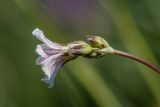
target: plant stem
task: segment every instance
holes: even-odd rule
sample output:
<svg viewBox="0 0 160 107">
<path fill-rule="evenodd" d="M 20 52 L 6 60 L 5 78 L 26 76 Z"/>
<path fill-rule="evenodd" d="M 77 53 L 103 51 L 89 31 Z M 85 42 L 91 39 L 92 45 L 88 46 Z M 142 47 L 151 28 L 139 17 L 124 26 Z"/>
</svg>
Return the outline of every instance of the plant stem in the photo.
<svg viewBox="0 0 160 107">
<path fill-rule="evenodd" d="M 113 54 L 116 55 L 122 56 L 136 61 L 141 63 L 147 66 L 158 73 L 160 73 L 160 68 L 159 68 L 156 66 L 146 61 L 131 54 L 128 54 L 128 53 L 116 50 L 114 50 Z"/>
</svg>

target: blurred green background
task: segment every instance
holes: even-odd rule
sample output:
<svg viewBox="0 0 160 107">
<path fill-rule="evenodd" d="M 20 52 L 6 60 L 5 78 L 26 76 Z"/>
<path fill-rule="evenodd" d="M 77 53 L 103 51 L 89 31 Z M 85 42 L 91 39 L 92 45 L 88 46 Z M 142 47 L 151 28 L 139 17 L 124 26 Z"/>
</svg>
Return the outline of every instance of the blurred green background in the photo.
<svg viewBox="0 0 160 107">
<path fill-rule="evenodd" d="M 56 42 L 65 43 L 77 40 L 85 40 L 86 35 L 99 35 L 106 39 L 114 48 L 134 54 L 160 66 L 160 11 L 160 0 L 0 0 L 0 107 L 160 107 L 160 75 L 159 75 L 143 65 L 127 59 L 116 56 L 109 55 L 99 59 L 86 59 L 81 57 L 66 64 L 59 72 L 55 80 L 55 86 L 48 90 L 47 85 L 40 81 L 43 75 L 41 68 L 35 64 L 36 55 L 35 50 L 36 44 L 40 43 L 37 39 L 33 37 L 31 33 L 33 29 L 37 27 L 43 30 L 47 37 Z"/>
</svg>

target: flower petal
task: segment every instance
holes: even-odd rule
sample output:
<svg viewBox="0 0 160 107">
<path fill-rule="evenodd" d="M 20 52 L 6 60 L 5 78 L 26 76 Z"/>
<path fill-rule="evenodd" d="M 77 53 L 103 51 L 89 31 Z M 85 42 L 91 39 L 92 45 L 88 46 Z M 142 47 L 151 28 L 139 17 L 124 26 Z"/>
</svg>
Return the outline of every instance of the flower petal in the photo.
<svg viewBox="0 0 160 107">
<path fill-rule="evenodd" d="M 38 65 L 42 65 L 44 61 L 46 58 L 44 58 L 40 56 L 36 59 L 36 64 Z"/>
<path fill-rule="evenodd" d="M 46 77 L 41 80 L 43 81 L 50 86 L 47 87 L 50 88 L 54 86 L 54 80 L 58 72 L 62 65 L 63 65 L 64 61 L 60 61 L 62 62 L 56 63 L 54 64 L 51 70 L 51 72 L 52 74 L 50 79 L 48 81 Z"/>
<path fill-rule="evenodd" d="M 43 81 L 48 84 L 49 84 L 49 87 L 52 87 L 53 86 L 53 82 L 56 75 L 59 70 L 59 69 L 63 64 L 65 61 L 63 58 L 64 57 L 60 57 L 56 59 L 55 59 L 50 62 L 45 63 L 42 68 L 45 74 L 45 77 L 41 79 Z"/>
<path fill-rule="evenodd" d="M 54 55 L 48 58 L 46 60 L 44 60 L 44 62 L 43 62 L 44 64 L 42 65 L 42 69 L 47 77 L 48 77 L 49 80 L 51 78 L 51 75 L 52 75 L 51 69 L 52 69 L 52 66 L 61 59 L 59 58 L 57 56 L 59 56 L 59 55 Z M 56 56 L 56 57 L 55 56 Z M 56 57 L 57 57 L 57 58 Z"/>
<path fill-rule="evenodd" d="M 36 59 L 36 64 L 39 65 L 45 66 L 52 61 L 56 59 L 62 55 L 60 52 L 59 54 L 55 54 L 45 58 L 40 56 Z"/>
<path fill-rule="evenodd" d="M 44 33 L 43 32 L 43 31 L 38 28 L 36 28 L 32 33 L 35 37 L 41 41 L 46 44 L 51 48 L 56 49 L 63 49 L 67 47 L 65 46 L 63 46 L 59 44 L 54 43 L 45 37 Z"/>
<path fill-rule="evenodd" d="M 58 62 L 63 60 L 63 57 L 59 57 L 63 54 L 60 53 L 58 54 L 56 54 L 49 57 L 48 58 L 38 57 L 36 61 L 37 65 L 42 65 L 42 69 L 45 75 L 45 80 L 49 81 L 51 78 L 53 71 L 52 72 L 53 65 L 54 65 Z"/>
<path fill-rule="evenodd" d="M 41 46 L 46 54 L 49 55 L 57 54 L 62 52 L 62 50 L 60 49 L 54 49 L 49 47 L 45 44 L 41 44 Z"/>
<path fill-rule="evenodd" d="M 46 57 L 51 55 L 60 53 L 63 51 L 59 49 L 53 49 L 49 47 L 47 46 L 49 45 L 43 44 L 39 44 L 41 45 L 37 45 L 36 49 L 36 53 L 42 57 Z"/>
<path fill-rule="evenodd" d="M 44 50 L 41 45 L 37 45 L 35 52 L 42 57 L 45 57 L 43 58 L 47 57 L 47 55 L 44 51 Z"/>
</svg>

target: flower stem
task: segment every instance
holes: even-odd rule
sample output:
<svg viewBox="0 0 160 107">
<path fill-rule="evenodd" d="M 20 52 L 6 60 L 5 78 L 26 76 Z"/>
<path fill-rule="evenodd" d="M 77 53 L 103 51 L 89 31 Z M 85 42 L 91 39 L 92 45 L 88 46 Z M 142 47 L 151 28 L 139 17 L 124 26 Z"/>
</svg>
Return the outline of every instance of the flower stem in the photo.
<svg viewBox="0 0 160 107">
<path fill-rule="evenodd" d="M 122 56 L 136 61 L 141 63 L 147 66 L 153 70 L 158 73 L 160 73 L 160 68 L 159 68 L 156 66 L 146 61 L 131 54 L 117 50 L 114 50 L 113 54 L 116 55 Z"/>
</svg>

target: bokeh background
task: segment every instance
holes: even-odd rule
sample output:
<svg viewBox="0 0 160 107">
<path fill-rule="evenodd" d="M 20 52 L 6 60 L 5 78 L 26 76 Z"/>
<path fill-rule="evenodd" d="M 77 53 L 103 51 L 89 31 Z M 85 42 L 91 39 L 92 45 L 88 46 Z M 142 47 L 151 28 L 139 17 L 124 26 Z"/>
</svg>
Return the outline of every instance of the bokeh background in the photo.
<svg viewBox="0 0 160 107">
<path fill-rule="evenodd" d="M 36 44 L 40 43 L 37 39 L 32 36 L 31 32 L 37 27 L 43 30 L 47 37 L 56 42 L 65 43 L 77 40 L 85 40 L 86 35 L 99 35 L 106 39 L 114 48 L 134 54 L 160 66 L 160 0 L 0 0 L 0 107 L 160 107 L 160 75 L 159 75 L 143 65 L 121 57 L 109 55 L 99 59 L 86 59 L 81 57 L 64 65 L 58 74 L 55 80 L 55 86 L 48 90 L 47 85 L 40 81 L 43 75 L 41 68 L 35 64 L 36 55 L 35 50 Z"/>
</svg>

